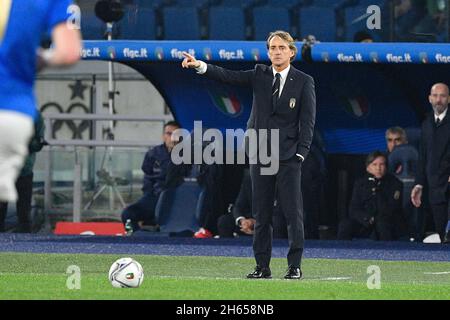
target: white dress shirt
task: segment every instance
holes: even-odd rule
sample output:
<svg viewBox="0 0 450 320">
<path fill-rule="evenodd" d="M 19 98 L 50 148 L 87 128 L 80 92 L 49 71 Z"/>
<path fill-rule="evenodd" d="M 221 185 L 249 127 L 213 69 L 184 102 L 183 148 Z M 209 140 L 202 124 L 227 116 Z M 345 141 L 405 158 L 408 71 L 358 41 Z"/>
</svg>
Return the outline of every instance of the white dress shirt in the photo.
<svg viewBox="0 0 450 320">
<path fill-rule="evenodd" d="M 286 67 L 283 71 L 277 72 L 273 67 L 272 69 L 274 77 L 273 84 L 271 85 L 273 85 L 275 81 L 275 77 L 276 73 L 279 73 L 281 77 L 280 78 L 280 82 L 279 97 L 280 97 L 284 87 L 290 68 L 290 63 L 287 68 Z"/>
<path fill-rule="evenodd" d="M 440 122 L 442 122 L 442 121 L 445 117 L 447 113 L 448 109 L 448 107 L 444 112 L 439 115 L 435 114 L 434 115 L 435 123 L 439 117 Z"/>
</svg>

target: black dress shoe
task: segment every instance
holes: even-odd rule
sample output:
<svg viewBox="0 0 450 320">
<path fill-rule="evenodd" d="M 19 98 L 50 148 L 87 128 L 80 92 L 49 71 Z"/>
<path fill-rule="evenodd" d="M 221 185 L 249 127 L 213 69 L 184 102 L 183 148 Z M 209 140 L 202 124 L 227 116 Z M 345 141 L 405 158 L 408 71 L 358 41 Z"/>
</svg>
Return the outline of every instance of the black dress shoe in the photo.
<svg viewBox="0 0 450 320">
<path fill-rule="evenodd" d="M 288 280 L 294 279 L 298 280 L 302 278 L 302 273 L 300 269 L 301 268 L 293 267 L 289 267 L 287 271 L 285 277 L 284 275 L 284 279 L 290 279 Z"/>
<path fill-rule="evenodd" d="M 271 272 L 270 268 L 262 268 L 258 266 L 257 266 L 253 272 L 248 274 L 247 277 L 249 279 L 271 279 Z"/>
<path fill-rule="evenodd" d="M 447 231 L 445 234 L 443 243 L 448 244 L 450 244 L 450 231 Z"/>
</svg>

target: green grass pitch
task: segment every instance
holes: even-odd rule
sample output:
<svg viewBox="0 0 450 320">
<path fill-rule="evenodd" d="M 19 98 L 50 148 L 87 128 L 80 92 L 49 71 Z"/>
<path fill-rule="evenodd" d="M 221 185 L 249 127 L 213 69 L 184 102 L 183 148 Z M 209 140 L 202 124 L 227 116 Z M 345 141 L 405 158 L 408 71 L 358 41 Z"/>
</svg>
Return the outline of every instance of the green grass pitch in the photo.
<svg viewBox="0 0 450 320">
<path fill-rule="evenodd" d="M 244 275 L 254 267 L 254 258 L 212 257 L 196 257 L 137 255 L 130 255 L 141 263 L 144 269 L 145 278 L 141 287 L 134 289 L 113 288 L 108 280 L 108 272 L 111 265 L 115 260 L 127 255 L 0 253 L 0 299 L 102 299 L 199 300 L 232 300 L 324 299 L 450 299 L 450 262 L 373 261 L 367 260 L 304 259 L 302 267 L 305 279 L 298 281 L 282 280 L 286 267 L 286 259 L 272 259 L 271 267 L 273 276 L 272 280 L 247 280 Z M 81 289 L 70 290 L 66 285 L 71 274 L 66 273 L 68 266 L 77 265 L 81 272 L 80 283 Z M 380 268 L 381 289 L 368 289 L 367 282 L 372 273 L 368 273 L 368 267 L 373 265 Z"/>
</svg>

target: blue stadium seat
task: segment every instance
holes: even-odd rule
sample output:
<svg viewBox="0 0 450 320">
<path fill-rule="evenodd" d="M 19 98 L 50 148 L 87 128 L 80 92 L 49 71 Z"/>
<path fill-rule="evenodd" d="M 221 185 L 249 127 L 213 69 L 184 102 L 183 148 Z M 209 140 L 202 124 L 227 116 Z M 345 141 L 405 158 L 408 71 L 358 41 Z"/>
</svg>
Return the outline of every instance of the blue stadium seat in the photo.
<svg viewBox="0 0 450 320">
<path fill-rule="evenodd" d="M 237 7 L 212 7 L 209 11 L 209 39 L 216 40 L 245 40 L 246 36 L 246 32 L 245 17 L 244 13 L 242 9 Z"/>
<path fill-rule="evenodd" d="M 420 147 L 421 128 L 419 127 L 407 127 L 409 128 L 405 128 L 405 130 L 408 140 L 408 144 L 413 145 L 418 151 Z"/>
<path fill-rule="evenodd" d="M 157 8 L 163 6 L 171 5 L 174 1 L 175 0 L 135 0 L 134 2 L 138 7 L 143 8 L 151 8 L 149 9 Z"/>
<path fill-rule="evenodd" d="M 209 4 L 210 1 L 208 0 L 175 0 L 174 6 L 185 7 L 194 7 L 198 8 L 203 7 Z"/>
<path fill-rule="evenodd" d="M 315 35 L 316 39 L 323 42 L 328 41 L 335 41 L 336 30 L 334 9 L 330 7 L 324 8 L 326 7 L 309 6 L 307 7 L 301 8 L 299 16 L 299 31 L 302 39 L 303 38 L 310 34 Z"/>
<path fill-rule="evenodd" d="M 353 7 L 348 8 L 345 10 L 346 32 L 346 38 L 345 36 L 346 41 L 353 41 L 353 38 L 356 32 L 360 31 L 364 31 L 369 32 L 366 25 L 367 20 L 366 16 L 358 21 L 354 21 L 366 14 L 367 6 L 362 6 L 358 5 Z"/>
<path fill-rule="evenodd" d="M 418 209 L 413 206 L 410 199 L 411 192 L 415 184 L 415 178 L 417 173 L 418 163 L 418 151 L 413 145 L 407 144 L 403 144 L 395 147 L 388 157 L 388 165 L 389 171 L 395 175 L 403 184 L 402 203 L 403 211 L 408 227 L 408 231 L 409 237 L 416 238 L 420 238 L 421 231 L 422 227 L 421 218 L 423 214 L 423 208 Z M 396 172 L 400 165 L 401 171 Z"/>
<path fill-rule="evenodd" d="M 332 3 L 330 0 L 309 0 L 305 1 L 308 5 L 309 3 L 313 6 L 320 7 L 333 7 L 337 2 Z"/>
<path fill-rule="evenodd" d="M 399 179 L 415 177 L 417 170 L 418 156 L 418 152 L 416 148 L 412 145 L 409 144 L 397 145 L 389 155 L 388 160 L 388 167 L 390 171 L 396 175 Z M 402 168 L 400 172 L 394 172 L 399 165 Z"/>
<path fill-rule="evenodd" d="M 302 4 L 302 0 L 268 0 L 267 3 L 267 5 L 274 7 L 292 8 Z"/>
<path fill-rule="evenodd" d="M 254 5 L 261 1 L 255 0 L 222 0 L 220 4 L 220 6 L 225 7 L 240 7 L 245 8 Z"/>
<path fill-rule="evenodd" d="M 156 38 L 156 19 L 155 14 L 153 9 L 142 8 L 138 10 L 130 10 L 126 12 L 123 19 L 119 22 L 120 30 L 119 39 L 135 40 L 152 40 Z"/>
<path fill-rule="evenodd" d="M 201 38 L 201 34 L 199 22 L 199 17 L 198 12 L 196 8 L 180 7 L 167 7 L 163 9 L 164 31 L 164 38 L 167 40 L 197 40 Z"/>
<path fill-rule="evenodd" d="M 84 40 L 96 40 L 103 39 L 105 34 L 106 28 L 106 24 L 99 19 L 93 12 L 82 12 L 81 21 L 81 29 L 82 35 Z"/>
<path fill-rule="evenodd" d="M 289 11 L 287 9 L 274 7 L 265 6 L 263 7 L 257 7 L 253 9 L 253 17 L 254 39 L 257 40 L 266 40 L 270 32 L 277 30 L 281 30 L 290 31 L 291 27 Z"/>
<path fill-rule="evenodd" d="M 156 219 L 160 227 L 161 232 L 179 233 L 187 231 L 195 232 L 199 229 L 199 225 L 198 221 L 204 201 L 204 191 L 198 184 L 196 181 L 186 181 L 181 185 L 174 189 L 164 190 L 161 194 L 158 201 L 155 212 Z"/>
</svg>

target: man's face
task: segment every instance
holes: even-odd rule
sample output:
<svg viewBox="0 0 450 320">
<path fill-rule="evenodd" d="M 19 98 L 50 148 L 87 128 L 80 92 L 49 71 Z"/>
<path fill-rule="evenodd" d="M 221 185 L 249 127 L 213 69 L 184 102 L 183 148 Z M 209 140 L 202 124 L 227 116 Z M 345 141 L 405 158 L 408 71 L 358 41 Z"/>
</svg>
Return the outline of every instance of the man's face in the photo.
<svg viewBox="0 0 450 320">
<path fill-rule="evenodd" d="M 394 147 L 405 143 L 402 138 L 400 134 L 396 133 L 388 133 L 386 138 L 387 148 L 389 153 L 393 151 Z"/>
<path fill-rule="evenodd" d="M 294 51 L 289 48 L 288 42 L 282 39 L 277 35 L 270 40 L 269 45 L 269 52 L 268 50 L 269 57 L 273 65 L 278 68 L 283 69 L 287 67 L 290 63 L 290 59 L 294 56 Z"/>
<path fill-rule="evenodd" d="M 431 92 L 429 97 L 429 101 L 432 106 L 434 111 L 437 114 L 441 114 L 447 109 L 449 101 L 449 91 L 448 87 L 442 84 L 437 84 L 432 87 Z"/>
<path fill-rule="evenodd" d="M 176 126 L 169 125 L 164 127 L 163 140 L 163 141 L 167 148 L 168 148 L 171 150 L 175 145 L 177 141 L 178 140 L 174 138 L 176 137 L 172 137 L 175 130 L 178 129 L 180 129 Z"/>
<path fill-rule="evenodd" d="M 384 157 L 377 157 L 374 161 L 369 164 L 366 169 L 368 173 L 372 174 L 375 178 L 380 179 L 386 174 L 386 161 Z"/>
</svg>

